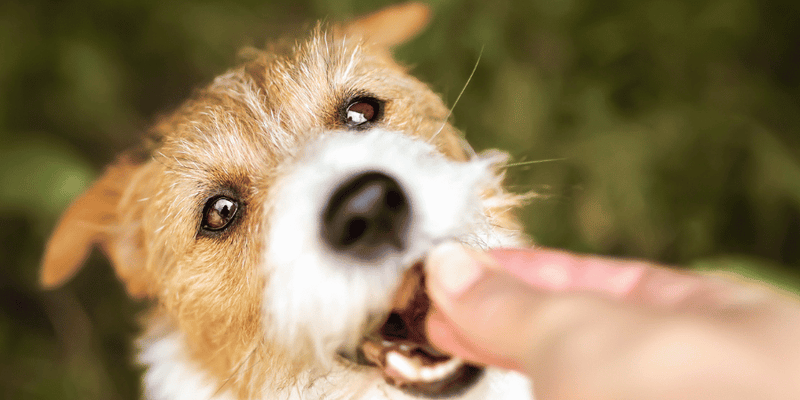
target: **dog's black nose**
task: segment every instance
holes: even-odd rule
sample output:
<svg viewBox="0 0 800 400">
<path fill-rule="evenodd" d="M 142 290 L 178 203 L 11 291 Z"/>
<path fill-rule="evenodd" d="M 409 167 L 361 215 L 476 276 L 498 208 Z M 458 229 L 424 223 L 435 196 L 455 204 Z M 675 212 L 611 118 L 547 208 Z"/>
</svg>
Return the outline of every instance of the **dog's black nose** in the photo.
<svg viewBox="0 0 800 400">
<path fill-rule="evenodd" d="M 403 250 L 405 245 L 410 209 L 408 200 L 400 186 L 394 179 L 380 172 L 364 172 L 343 183 L 333 194 L 323 214 L 322 236 L 334 250 L 347 253 L 362 260 L 372 260 L 392 250 Z"/>
</svg>

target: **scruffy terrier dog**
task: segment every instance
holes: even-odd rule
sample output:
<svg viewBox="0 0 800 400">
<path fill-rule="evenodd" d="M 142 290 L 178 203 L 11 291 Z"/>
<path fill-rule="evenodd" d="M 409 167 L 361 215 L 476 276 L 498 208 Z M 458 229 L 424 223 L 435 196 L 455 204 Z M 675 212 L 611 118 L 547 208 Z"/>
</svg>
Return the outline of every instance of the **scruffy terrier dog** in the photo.
<svg viewBox="0 0 800 400">
<path fill-rule="evenodd" d="M 382 10 L 343 26 L 316 29 L 309 38 L 290 48 L 260 52 L 245 64 L 222 75 L 154 127 L 143 157 L 132 152 L 120 157 L 64 214 L 46 249 L 41 277 L 44 287 L 57 287 L 79 269 L 93 245 L 101 246 L 132 297 L 150 299 L 154 305 L 145 318 L 145 332 L 139 340 L 138 361 L 145 366 L 144 391 L 147 399 L 410 399 L 440 397 L 467 399 L 517 399 L 530 397 L 529 382 L 517 374 L 468 364 L 433 349 L 425 337 L 424 322 L 429 303 L 424 291 L 421 261 L 433 245 L 451 239 L 479 248 L 520 245 L 524 239 L 511 213 L 520 200 L 501 189 L 503 154 L 495 152 L 476 156 L 448 122 L 449 110 L 433 92 L 391 59 L 390 48 L 413 37 L 427 22 L 428 8 L 411 3 Z"/>
</svg>

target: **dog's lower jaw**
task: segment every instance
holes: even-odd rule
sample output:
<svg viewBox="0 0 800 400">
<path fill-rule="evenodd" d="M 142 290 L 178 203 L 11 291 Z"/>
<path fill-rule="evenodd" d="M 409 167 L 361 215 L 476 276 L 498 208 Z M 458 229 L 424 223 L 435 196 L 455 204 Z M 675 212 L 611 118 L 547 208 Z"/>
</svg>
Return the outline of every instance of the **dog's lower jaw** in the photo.
<svg viewBox="0 0 800 400">
<path fill-rule="evenodd" d="M 164 323 L 156 329 L 151 329 L 149 333 L 139 340 L 140 351 L 137 361 L 147 367 L 143 377 L 144 387 L 144 398 L 150 400 L 240 400 L 225 384 L 202 370 L 188 355 L 184 338 L 179 332 Z M 251 391 L 260 394 L 248 400 L 419 400 L 416 396 L 410 395 L 386 383 L 377 371 L 366 369 L 355 369 L 339 364 L 326 375 L 315 378 L 301 377 L 292 385 L 285 386 L 280 382 L 263 381 L 263 386 Z M 531 399 L 532 388 L 529 380 L 517 373 L 489 368 L 477 384 L 457 398 L 461 400 L 520 400 Z"/>
</svg>

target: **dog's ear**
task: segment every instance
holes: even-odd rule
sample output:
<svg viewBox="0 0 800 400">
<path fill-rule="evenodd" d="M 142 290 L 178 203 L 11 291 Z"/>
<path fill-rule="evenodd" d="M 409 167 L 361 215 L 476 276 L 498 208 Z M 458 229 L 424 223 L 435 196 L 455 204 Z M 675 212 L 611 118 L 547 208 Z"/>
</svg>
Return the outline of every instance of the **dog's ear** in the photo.
<svg viewBox="0 0 800 400">
<path fill-rule="evenodd" d="M 40 277 L 40 284 L 45 288 L 51 289 L 59 286 L 76 274 L 85 262 L 94 245 L 99 245 L 110 258 L 120 278 L 124 281 L 131 296 L 138 298 L 147 295 L 147 285 L 142 275 L 144 259 L 139 221 L 132 222 L 129 215 L 123 216 L 120 212 L 120 203 L 124 202 L 130 185 L 140 168 L 137 164 L 131 162 L 125 158 L 120 158 L 116 163 L 108 167 L 100 178 L 84 193 L 72 203 L 62 216 L 50 238 L 46 246 Z"/>
<path fill-rule="evenodd" d="M 345 34 L 361 36 L 369 43 L 388 48 L 404 43 L 419 34 L 427 25 L 430 19 L 431 10 L 427 5 L 413 2 L 389 6 L 375 12 L 359 18 L 347 24 L 344 28 Z"/>
</svg>

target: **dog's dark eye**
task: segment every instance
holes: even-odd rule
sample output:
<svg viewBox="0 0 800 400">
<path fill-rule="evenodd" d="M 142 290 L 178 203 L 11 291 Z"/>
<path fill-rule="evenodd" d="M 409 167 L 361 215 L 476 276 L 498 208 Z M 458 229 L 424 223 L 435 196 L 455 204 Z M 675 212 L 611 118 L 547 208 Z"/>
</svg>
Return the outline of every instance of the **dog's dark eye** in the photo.
<svg viewBox="0 0 800 400">
<path fill-rule="evenodd" d="M 382 109 L 382 102 L 372 97 L 359 97 L 350 101 L 346 108 L 343 116 L 344 122 L 348 127 L 357 129 L 369 126 L 372 122 L 376 121 L 381 117 Z"/>
<path fill-rule="evenodd" d="M 206 203 L 203 214 L 202 228 L 211 231 L 218 231 L 226 228 L 234 218 L 238 210 L 238 203 L 233 199 L 223 196 L 218 196 L 211 199 Z"/>
</svg>

